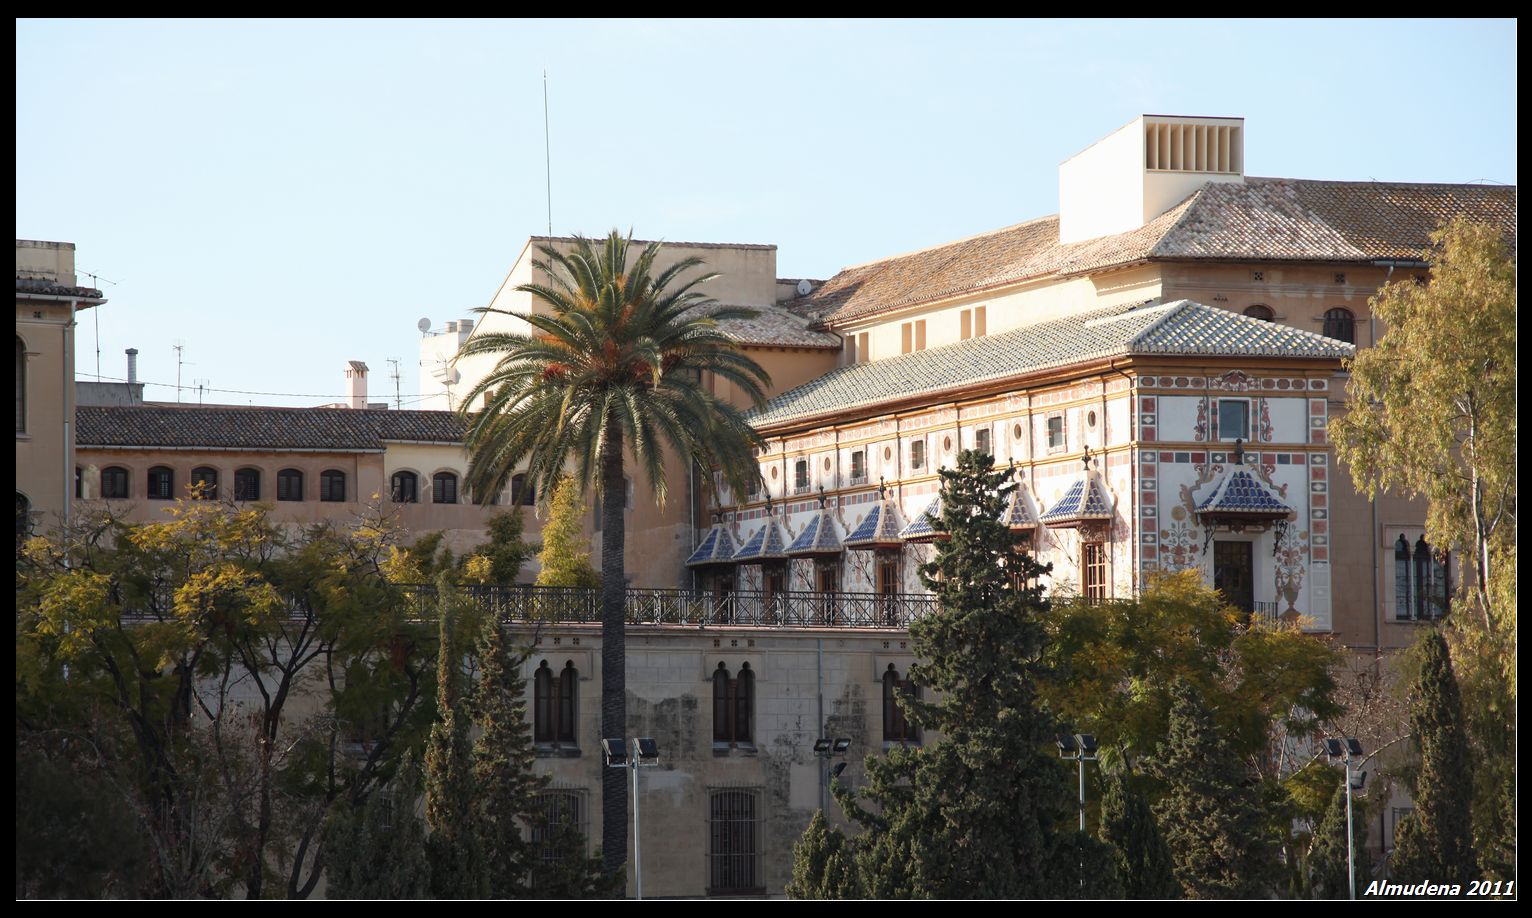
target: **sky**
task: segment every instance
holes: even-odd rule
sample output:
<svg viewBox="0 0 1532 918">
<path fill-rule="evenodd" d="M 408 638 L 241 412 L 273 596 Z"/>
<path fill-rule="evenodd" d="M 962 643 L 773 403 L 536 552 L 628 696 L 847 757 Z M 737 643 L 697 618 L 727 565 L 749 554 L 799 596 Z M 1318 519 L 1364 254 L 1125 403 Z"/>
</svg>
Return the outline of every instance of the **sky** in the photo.
<svg viewBox="0 0 1532 918">
<path fill-rule="evenodd" d="M 421 407 L 418 320 L 466 319 L 493 296 L 530 235 L 548 232 L 550 186 L 553 232 L 600 235 L 615 227 L 647 239 L 776 244 L 778 276 L 826 278 L 842 268 L 1057 213 L 1057 164 L 1143 113 L 1245 117 L 1246 174 L 1320 179 L 1515 183 L 1515 21 L 1346 21 L 461 21 L 17 21 L 17 238 L 75 242 L 80 283 L 100 287 L 109 301 L 80 320 L 76 378 L 122 380 L 127 347 L 136 347 L 147 400 L 176 401 L 179 343 L 183 400 L 232 404 L 313 405 L 342 399 L 348 359 L 370 365 L 372 400 L 394 400 L 393 358 L 403 407 Z M 545 159 L 544 74 L 549 108 Z"/>
</svg>

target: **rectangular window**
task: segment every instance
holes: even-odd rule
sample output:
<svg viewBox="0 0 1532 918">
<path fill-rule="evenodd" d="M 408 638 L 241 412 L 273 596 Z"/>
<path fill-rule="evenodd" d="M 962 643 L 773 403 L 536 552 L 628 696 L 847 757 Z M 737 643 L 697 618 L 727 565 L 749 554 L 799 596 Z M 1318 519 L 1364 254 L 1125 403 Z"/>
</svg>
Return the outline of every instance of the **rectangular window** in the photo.
<svg viewBox="0 0 1532 918">
<path fill-rule="evenodd" d="M 913 338 L 913 331 L 911 323 L 906 322 L 901 325 L 901 354 L 908 354 L 912 352 Z"/>
<path fill-rule="evenodd" d="M 1066 448 L 1066 441 L 1065 420 L 1062 413 L 1055 413 L 1047 417 L 1047 427 L 1048 447 L 1051 452 Z"/>
<path fill-rule="evenodd" d="M 867 479 L 866 454 L 864 450 L 858 450 L 851 453 L 851 479 L 850 484 L 854 485 L 865 483 Z"/>
<path fill-rule="evenodd" d="M 979 452 L 993 456 L 991 448 L 991 433 L 990 428 L 978 428 L 975 433 L 975 449 Z"/>
<path fill-rule="evenodd" d="M 808 466 L 808 460 L 804 459 L 800 459 L 795 462 L 794 471 L 794 492 L 799 493 L 809 490 L 810 484 Z"/>
<path fill-rule="evenodd" d="M 760 858 L 760 812 L 758 792 L 750 789 L 728 789 L 711 791 L 709 804 L 708 884 L 707 893 L 712 895 L 761 893 L 765 887 Z"/>
<path fill-rule="evenodd" d="M 157 467 L 149 470 L 147 478 L 147 496 L 151 499 L 171 499 L 173 495 L 173 473 L 171 469 L 162 467 Z"/>
<path fill-rule="evenodd" d="M 101 471 L 101 497 L 109 499 L 119 499 L 128 497 L 129 479 L 127 470 L 119 467 L 109 467 Z"/>
<path fill-rule="evenodd" d="M 320 485 L 320 501 L 325 502 L 344 502 L 346 498 L 345 473 L 338 471 L 326 471 L 321 474 Z M 301 494 L 301 484 L 299 491 Z"/>
<path fill-rule="evenodd" d="M 916 440 L 911 444 L 910 465 L 912 470 L 919 470 L 923 468 L 925 463 L 925 444 L 923 440 Z"/>
<path fill-rule="evenodd" d="M 1392 618 L 1397 621 L 1437 621 L 1448 612 L 1451 593 L 1451 554 L 1437 549 L 1426 542 L 1422 529 L 1416 528 L 1412 530 L 1385 530 L 1389 535 L 1397 534 L 1385 556 L 1392 556 L 1392 572 L 1386 581 L 1390 586 L 1387 604 L 1392 607 Z"/>
<path fill-rule="evenodd" d="M 1089 601 L 1100 601 L 1107 598 L 1107 571 L 1106 548 L 1104 543 L 1083 543 L 1083 587 L 1084 597 Z"/>
<path fill-rule="evenodd" d="M 531 843 L 543 865 L 555 864 L 571 856 L 580 857 L 585 855 L 586 842 L 585 809 L 580 790 L 554 790 L 538 794 L 536 811 L 539 818 L 531 828 Z M 538 885 L 534 874 L 534 888 Z"/>
<path fill-rule="evenodd" d="M 1218 418 L 1218 438 L 1229 441 L 1240 439 L 1248 442 L 1250 438 L 1249 424 L 1250 410 L 1250 401 L 1245 399 L 1219 399 L 1217 404 Z"/>
</svg>

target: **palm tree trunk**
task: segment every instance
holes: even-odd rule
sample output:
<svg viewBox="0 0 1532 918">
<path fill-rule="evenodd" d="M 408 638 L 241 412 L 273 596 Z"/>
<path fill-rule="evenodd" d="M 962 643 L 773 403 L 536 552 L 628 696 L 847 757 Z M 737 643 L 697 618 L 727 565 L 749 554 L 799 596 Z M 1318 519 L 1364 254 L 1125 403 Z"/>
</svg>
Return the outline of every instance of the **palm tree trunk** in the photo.
<svg viewBox="0 0 1532 918">
<path fill-rule="evenodd" d="M 600 456 L 601 493 L 603 526 L 601 548 L 602 650 L 601 737 L 627 740 L 625 685 L 625 592 L 624 571 L 625 525 L 624 515 L 626 491 L 623 472 L 622 429 L 615 421 L 608 423 Z M 627 852 L 627 773 L 625 769 L 603 768 L 602 795 L 602 840 L 603 862 L 607 872 L 616 873 L 623 871 Z"/>
</svg>

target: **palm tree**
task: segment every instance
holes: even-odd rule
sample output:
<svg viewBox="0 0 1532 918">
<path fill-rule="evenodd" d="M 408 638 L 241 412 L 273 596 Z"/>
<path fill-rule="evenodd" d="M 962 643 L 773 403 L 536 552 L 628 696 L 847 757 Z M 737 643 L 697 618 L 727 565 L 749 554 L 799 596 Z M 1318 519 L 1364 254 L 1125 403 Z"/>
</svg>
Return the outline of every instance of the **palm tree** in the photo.
<svg viewBox="0 0 1532 918">
<path fill-rule="evenodd" d="M 584 492 L 594 491 L 602 509 L 601 569 L 602 635 L 601 736 L 625 737 L 624 604 L 625 455 L 630 453 L 661 503 L 665 499 L 664 450 L 668 447 L 706 469 L 716 464 L 737 491 L 757 470 L 751 448 L 763 443 L 738 410 L 701 386 L 704 372 L 733 382 L 758 405 L 764 404 L 769 375 L 719 331 L 719 320 L 754 317 L 753 310 L 719 306 L 696 289 L 717 274 L 682 276 L 703 263 L 690 257 L 655 274 L 660 243 L 649 243 L 629 265 L 630 239 L 613 230 L 599 246 L 578 235 L 568 255 L 546 245 L 534 263 L 552 282 L 517 287 L 546 303 L 552 311 L 519 313 L 485 307 L 478 312 L 510 315 L 530 325 L 530 334 L 488 333 L 471 337 L 457 356 L 496 355 L 497 363 L 463 400 L 470 460 L 467 481 L 481 501 L 498 491 L 524 462 L 529 480 L 546 499 L 571 459 Z M 622 770 L 603 768 L 603 849 L 605 866 L 614 873 L 623 869 L 627 844 L 627 794 Z M 487 396 L 482 412 L 465 410 Z"/>
</svg>

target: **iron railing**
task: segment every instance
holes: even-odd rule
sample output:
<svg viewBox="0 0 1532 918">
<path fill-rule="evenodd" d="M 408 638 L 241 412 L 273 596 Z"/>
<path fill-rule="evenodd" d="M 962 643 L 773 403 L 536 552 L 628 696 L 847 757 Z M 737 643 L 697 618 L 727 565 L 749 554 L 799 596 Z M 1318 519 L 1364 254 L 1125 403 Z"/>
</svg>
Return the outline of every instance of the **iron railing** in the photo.
<svg viewBox="0 0 1532 918">
<path fill-rule="evenodd" d="M 906 629 L 913 619 L 936 611 L 936 599 L 932 595 L 789 591 L 738 591 L 716 594 L 677 590 L 628 588 L 625 592 L 626 620 L 631 625 L 747 626 L 793 628 L 841 627 Z M 461 587 L 464 595 L 485 613 L 505 622 L 579 624 L 601 622 L 601 593 L 595 589 L 501 585 Z M 413 602 L 421 604 L 422 617 L 427 617 L 437 590 L 432 585 L 410 585 L 402 587 Z"/>
<path fill-rule="evenodd" d="M 1267 602 L 1255 601 L 1253 604 L 1253 617 L 1269 623 L 1273 623 L 1277 621 L 1279 617 L 1278 609 L 1280 605 L 1276 602 Z"/>
</svg>

